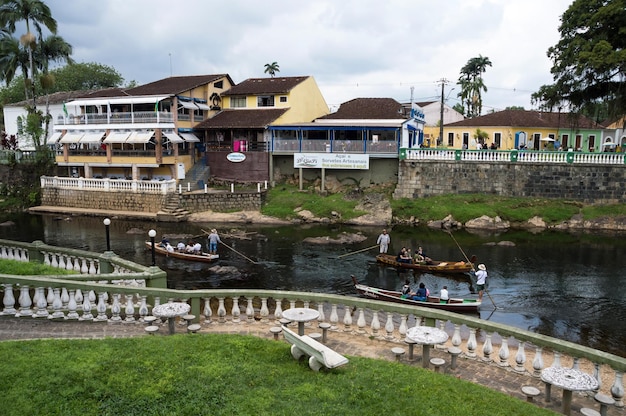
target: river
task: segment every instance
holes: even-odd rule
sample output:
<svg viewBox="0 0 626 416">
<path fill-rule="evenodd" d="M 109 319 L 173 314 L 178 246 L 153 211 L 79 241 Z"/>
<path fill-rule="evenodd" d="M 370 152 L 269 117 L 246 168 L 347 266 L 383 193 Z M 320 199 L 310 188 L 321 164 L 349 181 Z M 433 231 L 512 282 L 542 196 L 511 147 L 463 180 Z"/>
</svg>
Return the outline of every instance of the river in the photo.
<svg viewBox="0 0 626 416">
<path fill-rule="evenodd" d="M 488 267 L 488 296 L 484 296 L 480 317 L 584 345 L 626 357 L 626 279 L 623 273 L 626 244 L 623 233 L 587 233 L 510 231 L 501 233 L 471 233 L 464 230 L 454 232 L 454 238 L 444 231 L 403 226 L 391 229 L 391 251 L 395 254 L 402 246 L 417 248 L 420 244 L 430 257 L 443 260 L 460 260 L 474 255 Z M 180 260 L 157 257 L 157 265 L 167 271 L 169 288 L 258 288 L 317 292 L 355 295 L 350 276 L 354 275 L 364 284 L 398 290 L 406 277 L 415 285 L 422 281 L 435 294 L 446 284 L 452 297 L 475 297 L 468 276 L 445 277 L 426 274 L 399 273 L 392 268 L 377 264 L 375 260 L 376 248 L 337 259 L 337 256 L 373 246 L 381 228 L 320 225 L 284 226 L 240 224 L 157 223 L 113 219 L 110 228 L 110 248 L 121 257 L 146 265 L 151 264 L 151 253 L 144 246 L 149 228 L 155 228 L 158 240 L 163 235 L 181 235 L 170 239 L 174 243 L 189 236 L 203 236 L 203 231 L 216 227 L 229 247 L 219 245 L 220 261 L 215 264 L 191 263 Z M 12 221 L 16 224 L 0 226 L 0 238 L 31 242 L 39 239 L 48 244 L 101 252 L 106 249 L 105 229 L 101 218 L 19 214 L 0 216 L 0 222 Z M 302 243 L 305 237 L 336 236 L 343 232 L 364 234 L 364 242 L 348 245 Z M 242 230 L 250 234 L 250 240 L 223 237 L 232 229 Z M 226 273 L 219 272 L 220 266 L 232 266 Z M 503 241 L 513 245 L 496 244 Z"/>
</svg>

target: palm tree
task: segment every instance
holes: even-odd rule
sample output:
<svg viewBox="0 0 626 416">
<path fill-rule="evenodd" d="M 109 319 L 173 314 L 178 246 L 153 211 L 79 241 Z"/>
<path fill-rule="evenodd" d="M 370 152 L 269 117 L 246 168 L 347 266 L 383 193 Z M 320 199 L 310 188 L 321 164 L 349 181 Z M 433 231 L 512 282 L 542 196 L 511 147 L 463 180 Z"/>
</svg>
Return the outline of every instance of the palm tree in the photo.
<svg viewBox="0 0 626 416">
<path fill-rule="evenodd" d="M 272 78 L 275 76 L 276 72 L 280 72 L 278 63 L 276 62 L 274 62 L 270 64 L 269 63 L 265 64 L 265 69 L 264 73 L 269 73 Z"/>
<path fill-rule="evenodd" d="M 486 57 L 480 56 L 471 58 L 461 70 L 461 75 L 458 80 L 457 84 L 461 86 L 461 90 L 458 95 L 461 99 L 467 109 L 466 113 L 468 117 L 474 117 L 480 115 L 482 111 L 482 92 L 486 92 L 487 90 L 481 75 L 486 71 L 486 67 L 492 65 L 491 61 Z"/>
<path fill-rule="evenodd" d="M 25 97 L 28 97 L 28 90 L 26 80 L 29 62 L 28 59 L 28 54 L 21 46 L 18 40 L 10 35 L 9 33 L 3 31 L 0 35 L 0 79 L 4 80 L 7 86 L 8 86 L 15 77 L 19 69 L 24 77 Z"/>
<path fill-rule="evenodd" d="M 36 46 L 36 42 L 37 38 L 31 33 L 31 24 L 35 28 L 41 40 L 42 34 L 42 24 L 53 34 L 56 34 L 57 26 L 56 20 L 52 17 L 50 9 L 42 0 L 1 0 L 0 5 L 0 25 L 11 33 L 15 32 L 17 23 L 24 21 L 26 25 L 26 33 L 20 37 L 20 42 L 24 48 L 28 50 L 31 89 L 33 96 L 33 107 L 36 108 L 34 87 L 35 89 L 34 76 L 35 66 L 33 60 L 33 51 Z M 28 73 L 24 80 L 28 80 Z"/>
</svg>

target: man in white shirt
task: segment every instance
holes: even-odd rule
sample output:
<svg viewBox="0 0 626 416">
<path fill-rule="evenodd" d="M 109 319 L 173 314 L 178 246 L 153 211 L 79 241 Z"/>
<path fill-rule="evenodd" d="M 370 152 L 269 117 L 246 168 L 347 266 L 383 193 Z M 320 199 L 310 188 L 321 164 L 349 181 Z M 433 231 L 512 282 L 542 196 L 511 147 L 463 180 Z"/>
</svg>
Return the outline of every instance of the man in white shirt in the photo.
<svg viewBox="0 0 626 416">
<path fill-rule="evenodd" d="M 443 287 L 440 292 L 440 299 L 441 301 L 445 301 L 445 303 L 448 303 L 449 298 L 449 294 L 447 288 L 447 286 L 443 286 Z"/>
<path fill-rule="evenodd" d="M 382 233 L 378 236 L 377 242 L 380 246 L 380 254 L 387 253 L 390 242 L 390 237 L 386 229 L 383 229 Z"/>
<path fill-rule="evenodd" d="M 486 267 L 483 263 L 478 265 L 478 270 L 476 273 L 477 282 L 476 282 L 479 295 L 478 300 L 480 303 L 482 300 L 482 298 L 485 287 L 487 275 Z"/>
</svg>

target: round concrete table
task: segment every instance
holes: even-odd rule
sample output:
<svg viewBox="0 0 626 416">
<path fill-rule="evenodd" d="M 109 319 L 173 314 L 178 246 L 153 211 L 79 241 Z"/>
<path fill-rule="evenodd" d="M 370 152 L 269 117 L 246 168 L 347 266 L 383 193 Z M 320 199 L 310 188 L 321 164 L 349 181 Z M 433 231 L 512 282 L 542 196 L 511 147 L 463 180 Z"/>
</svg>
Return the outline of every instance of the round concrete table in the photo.
<svg viewBox="0 0 626 416">
<path fill-rule="evenodd" d="M 292 308 L 283 311 L 282 314 L 283 317 L 293 322 L 298 322 L 298 335 L 304 335 L 304 323 L 319 318 L 319 313 L 317 310 L 308 308 Z"/>
<path fill-rule="evenodd" d="M 152 313 L 155 316 L 161 318 L 168 318 L 168 324 L 169 334 L 175 334 L 175 318 L 178 316 L 182 316 L 186 314 L 190 311 L 190 305 L 186 303 L 182 302 L 170 302 L 158 305 L 153 308 Z"/>
<path fill-rule="evenodd" d="M 430 359 L 430 346 L 446 342 L 448 338 L 448 334 L 446 332 L 434 327 L 422 326 L 416 326 L 409 329 L 406 334 L 406 338 L 422 346 L 422 365 L 425 369 L 429 367 Z"/>
<path fill-rule="evenodd" d="M 562 409 L 562 413 L 566 415 L 570 415 L 571 409 L 572 391 L 591 391 L 596 389 L 600 386 L 595 378 L 588 374 L 576 369 L 559 367 L 547 367 L 541 371 L 541 380 L 546 384 L 546 401 L 550 401 L 551 386 L 554 385 L 563 389 Z"/>
</svg>

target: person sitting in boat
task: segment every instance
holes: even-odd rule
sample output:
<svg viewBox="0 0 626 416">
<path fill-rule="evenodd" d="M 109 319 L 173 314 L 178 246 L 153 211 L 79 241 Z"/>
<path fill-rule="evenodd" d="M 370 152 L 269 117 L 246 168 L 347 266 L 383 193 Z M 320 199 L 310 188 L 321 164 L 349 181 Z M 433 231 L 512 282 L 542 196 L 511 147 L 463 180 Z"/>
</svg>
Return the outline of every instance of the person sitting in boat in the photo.
<svg viewBox="0 0 626 416">
<path fill-rule="evenodd" d="M 174 252 L 174 247 L 168 242 L 170 241 L 168 241 L 165 246 L 165 250 L 166 249 L 168 253 L 170 253 Z"/>
<path fill-rule="evenodd" d="M 401 290 L 401 298 L 405 299 L 409 297 L 411 294 L 411 290 L 410 283 L 408 279 L 406 279 L 404 284 Z"/>
<path fill-rule="evenodd" d="M 417 251 L 415 254 L 415 263 L 422 264 L 431 264 L 432 262 L 431 258 L 429 258 L 423 251 L 423 247 L 419 246 Z"/>
<path fill-rule="evenodd" d="M 193 253 L 197 255 L 201 254 L 202 250 L 202 246 L 201 243 L 197 242 L 193 245 Z"/>
<path fill-rule="evenodd" d="M 182 241 L 177 244 L 177 251 L 179 252 L 183 252 L 185 251 L 185 247 L 186 247 L 184 243 L 184 241 L 183 243 Z"/>
<path fill-rule="evenodd" d="M 449 294 L 447 288 L 448 287 L 444 285 L 440 292 L 440 300 L 445 303 L 448 303 L 449 299 Z"/>
<path fill-rule="evenodd" d="M 194 244 L 191 240 L 186 246 L 185 248 L 185 252 L 191 254 L 194 252 Z"/>
<path fill-rule="evenodd" d="M 423 282 L 421 282 L 417 291 L 412 295 L 411 299 L 419 301 L 425 301 L 427 300 L 428 292 Z"/>
<path fill-rule="evenodd" d="M 412 263 L 411 257 L 409 255 L 407 251 L 406 247 L 402 247 L 402 248 L 396 259 L 398 262 L 403 263 Z"/>
<path fill-rule="evenodd" d="M 166 238 L 164 236 L 160 243 L 160 247 L 166 248 L 164 247 L 168 246 L 166 245 L 169 244 L 169 240 Z"/>
</svg>

